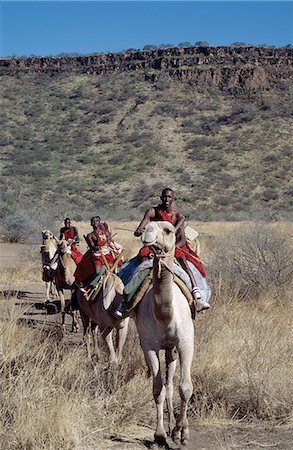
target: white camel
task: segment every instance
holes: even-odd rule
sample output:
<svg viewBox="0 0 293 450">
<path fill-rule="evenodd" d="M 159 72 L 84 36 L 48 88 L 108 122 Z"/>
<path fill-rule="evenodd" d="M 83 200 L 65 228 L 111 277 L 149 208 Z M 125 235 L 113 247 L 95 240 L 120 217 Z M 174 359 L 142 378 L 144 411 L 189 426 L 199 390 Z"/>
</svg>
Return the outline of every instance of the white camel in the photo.
<svg viewBox="0 0 293 450">
<path fill-rule="evenodd" d="M 191 378 L 191 368 L 194 350 L 194 328 L 188 303 L 180 288 L 173 282 L 173 265 L 175 245 L 175 236 L 176 230 L 173 225 L 168 222 L 151 222 L 147 224 L 141 238 L 144 245 L 151 246 L 154 251 L 153 288 L 144 296 L 136 312 L 136 324 L 145 358 L 153 377 L 153 394 L 157 410 L 157 424 L 155 434 L 155 440 L 158 444 L 167 446 L 166 440 L 167 436 L 163 422 L 163 411 L 166 396 L 169 416 L 169 430 L 175 443 L 187 445 L 189 440 L 189 431 L 187 415 L 187 408 L 193 389 Z M 173 379 L 175 372 L 177 355 L 179 356 L 180 366 L 180 374 L 179 391 L 181 399 L 180 415 L 175 423 L 172 401 L 173 393 Z M 162 380 L 159 356 L 159 350 L 165 350 L 166 360 L 166 385 Z"/>
<path fill-rule="evenodd" d="M 84 336 L 86 340 L 88 352 L 88 356 L 91 357 L 90 350 L 90 333 L 91 331 L 90 320 L 97 324 L 97 327 L 94 334 L 94 354 L 98 359 L 97 332 L 98 328 L 107 345 L 110 356 L 109 362 L 119 364 L 122 359 L 122 352 L 125 342 L 127 334 L 129 321 L 129 317 L 120 321 L 114 318 L 113 314 L 116 310 L 118 306 L 123 299 L 123 284 L 120 278 L 115 274 L 111 272 L 105 276 L 102 288 L 95 298 L 90 302 L 87 301 L 81 291 L 78 288 L 75 293 L 79 306 L 84 329 Z M 113 333 L 116 329 L 116 335 L 115 346 L 113 343 Z"/>
<path fill-rule="evenodd" d="M 47 229 L 42 231 L 42 240 L 41 251 L 40 249 L 42 264 L 43 274 L 42 276 L 46 286 L 46 301 L 49 302 L 50 300 L 50 294 L 55 296 L 56 292 L 54 282 L 55 284 L 55 277 L 50 276 L 48 273 L 49 270 L 56 269 L 58 263 L 55 263 L 55 267 L 51 267 L 51 263 L 55 255 L 57 250 L 58 240 L 50 230 Z"/>
</svg>

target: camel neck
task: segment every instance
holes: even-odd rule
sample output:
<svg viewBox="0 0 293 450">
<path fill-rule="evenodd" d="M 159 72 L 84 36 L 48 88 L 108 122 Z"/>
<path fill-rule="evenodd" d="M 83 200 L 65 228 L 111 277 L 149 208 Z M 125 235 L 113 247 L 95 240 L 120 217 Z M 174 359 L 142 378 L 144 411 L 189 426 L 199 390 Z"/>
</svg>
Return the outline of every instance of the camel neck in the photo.
<svg viewBox="0 0 293 450">
<path fill-rule="evenodd" d="M 172 291 L 173 275 L 173 263 L 174 257 L 170 256 L 161 261 L 159 258 L 155 258 L 154 262 L 153 275 L 153 284 L 154 306 L 154 311 L 156 316 L 159 321 L 166 323 L 170 322 L 173 316 L 173 310 L 172 301 L 173 295 Z"/>
</svg>

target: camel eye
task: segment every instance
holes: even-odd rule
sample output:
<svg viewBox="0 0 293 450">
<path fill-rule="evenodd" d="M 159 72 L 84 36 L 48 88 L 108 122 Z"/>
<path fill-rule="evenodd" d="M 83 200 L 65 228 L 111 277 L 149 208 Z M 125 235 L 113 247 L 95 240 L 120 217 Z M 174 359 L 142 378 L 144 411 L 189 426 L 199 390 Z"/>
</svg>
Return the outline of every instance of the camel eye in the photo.
<svg viewBox="0 0 293 450">
<path fill-rule="evenodd" d="M 164 230 L 167 235 L 169 235 L 171 232 L 171 230 L 167 228 L 167 229 Z"/>
</svg>

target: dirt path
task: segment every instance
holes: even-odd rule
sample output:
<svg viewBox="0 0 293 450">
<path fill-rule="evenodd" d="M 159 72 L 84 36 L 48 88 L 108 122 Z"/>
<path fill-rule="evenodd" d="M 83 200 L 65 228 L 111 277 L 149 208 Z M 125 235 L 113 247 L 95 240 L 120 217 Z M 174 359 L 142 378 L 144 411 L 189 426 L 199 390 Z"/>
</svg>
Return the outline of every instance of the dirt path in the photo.
<svg viewBox="0 0 293 450">
<path fill-rule="evenodd" d="M 208 425 L 202 424 L 190 427 L 190 441 L 188 447 L 178 446 L 168 438 L 168 446 L 164 448 L 171 450 L 178 450 L 181 448 L 187 448 L 190 450 L 230 450 L 234 449 L 243 450 L 259 450 L 263 449 L 292 450 L 293 434 L 293 429 L 286 427 L 277 427 L 261 426 L 237 424 L 237 425 L 228 424 Z M 109 439 L 99 445 L 97 449 L 85 448 L 79 448 L 75 450 L 127 450 L 159 449 L 153 442 L 153 431 L 149 427 L 140 425 L 141 426 L 134 426 L 123 434 L 116 434 L 109 437 Z"/>
</svg>

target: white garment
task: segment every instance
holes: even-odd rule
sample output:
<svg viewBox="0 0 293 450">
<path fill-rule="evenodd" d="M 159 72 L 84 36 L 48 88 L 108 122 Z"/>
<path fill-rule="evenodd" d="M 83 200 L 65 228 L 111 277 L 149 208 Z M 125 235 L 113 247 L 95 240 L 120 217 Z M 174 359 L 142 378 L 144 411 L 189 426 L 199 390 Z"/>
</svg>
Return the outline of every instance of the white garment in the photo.
<svg viewBox="0 0 293 450">
<path fill-rule="evenodd" d="M 211 296 L 211 290 L 207 283 L 206 278 L 202 276 L 195 266 L 189 261 L 187 261 L 189 267 L 192 272 L 198 288 L 200 292 L 202 299 L 206 302 L 208 302 Z M 178 262 L 174 262 L 173 266 L 173 270 L 174 274 L 178 276 L 186 285 L 190 292 L 192 291 L 192 286 L 191 281 L 189 276 Z M 136 276 L 139 272 L 145 269 L 152 268 L 153 266 L 153 258 L 143 261 L 135 270 L 132 278 Z"/>
<path fill-rule="evenodd" d="M 211 295 L 211 290 L 207 283 L 206 278 L 202 276 L 200 272 L 198 270 L 191 262 L 187 260 L 187 263 L 189 267 L 193 274 L 194 278 L 196 282 L 196 286 L 197 286 L 200 292 L 203 301 L 208 302 L 209 302 Z"/>
</svg>

